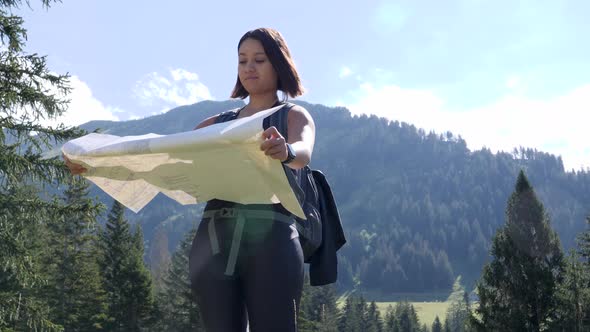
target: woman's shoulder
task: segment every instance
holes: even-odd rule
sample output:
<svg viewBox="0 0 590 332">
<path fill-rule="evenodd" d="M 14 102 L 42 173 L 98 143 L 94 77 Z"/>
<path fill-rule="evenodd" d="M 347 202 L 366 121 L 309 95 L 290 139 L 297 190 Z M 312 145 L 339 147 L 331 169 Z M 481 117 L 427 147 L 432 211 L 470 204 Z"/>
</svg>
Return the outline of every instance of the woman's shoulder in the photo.
<svg viewBox="0 0 590 332">
<path fill-rule="evenodd" d="M 219 114 L 212 116 L 205 119 L 198 124 L 194 129 L 195 130 L 209 126 L 215 123 L 217 119 L 220 114 Z"/>
<path fill-rule="evenodd" d="M 237 109 L 228 110 L 205 119 L 194 128 L 194 130 L 209 126 L 218 122 L 224 122 L 235 118 L 239 108 L 235 108 Z"/>
<path fill-rule="evenodd" d="M 311 115 L 307 109 L 300 105 L 291 103 L 292 105 L 290 109 L 289 108 L 289 112 L 288 116 L 289 120 L 296 120 L 294 121 L 301 120 L 311 122 L 313 122 L 313 119 Z"/>
</svg>

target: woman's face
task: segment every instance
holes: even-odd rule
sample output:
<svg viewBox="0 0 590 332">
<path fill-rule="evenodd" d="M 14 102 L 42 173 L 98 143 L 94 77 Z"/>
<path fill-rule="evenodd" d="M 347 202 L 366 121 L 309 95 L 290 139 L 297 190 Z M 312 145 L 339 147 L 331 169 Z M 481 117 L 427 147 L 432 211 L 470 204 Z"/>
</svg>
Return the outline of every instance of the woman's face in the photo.
<svg viewBox="0 0 590 332">
<path fill-rule="evenodd" d="M 276 72 L 266 54 L 260 41 L 253 39 L 246 39 L 241 44 L 238 51 L 239 53 L 238 76 L 242 85 L 250 95 L 262 94 L 272 92 L 276 93 L 278 81 L 278 77 Z"/>
</svg>

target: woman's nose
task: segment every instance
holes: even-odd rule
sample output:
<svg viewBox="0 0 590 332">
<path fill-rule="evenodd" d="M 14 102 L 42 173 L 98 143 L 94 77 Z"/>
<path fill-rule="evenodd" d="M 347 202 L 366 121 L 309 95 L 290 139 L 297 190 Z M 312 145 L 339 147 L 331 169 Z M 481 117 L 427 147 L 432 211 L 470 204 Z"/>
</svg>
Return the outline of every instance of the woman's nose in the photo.
<svg viewBox="0 0 590 332">
<path fill-rule="evenodd" d="M 246 70 L 249 71 L 253 71 L 255 69 L 255 65 L 254 61 L 253 61 L 246 63 Z"/>
</svg>

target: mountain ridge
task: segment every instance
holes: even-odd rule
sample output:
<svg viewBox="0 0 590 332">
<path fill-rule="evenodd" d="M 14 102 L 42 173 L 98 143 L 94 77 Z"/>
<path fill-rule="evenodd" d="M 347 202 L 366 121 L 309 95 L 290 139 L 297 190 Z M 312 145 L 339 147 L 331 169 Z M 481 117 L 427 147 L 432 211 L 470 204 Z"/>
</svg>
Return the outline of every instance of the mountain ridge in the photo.
<svg viewBox="0 0 590 332">
<path fill-rule="evenodd" d="M 470 151 L 464 139 L 448 131 L 444 133 L 427 132 L 408 123 L 365 115 L 353 115 L 344 107 L 331 107 L 299 101 L 293 101 L 308 109 L 316 124 L 317 135 L 311 167 L 325 171 L 334 190 L 349 242 L 340 252 L 339 285 L 342 289 L 358 288 L 383 294 L 399 292 L 429 292 L 448 289 L 457 275 L 463 275 L 467 285 L 472 285 L 488 256 L 490 241 L 495 231 L 503 222 L 505 205 L 519 170 L 524 169 L 552 218 L 552 225 L 557 229 L 565 248 L 573 247 L 575 235 L 584 228 L 584 216 L 590 212 L 590 175 L 586 172 L 565 172 L 561 158 L 535 149 L 521 147 L 511 152 L 492 153 L 488 148 Z M 167 134 L 190 130 L 206 117 L 243 105 L 243 100 L 205 101 L 175 108 L 165 113 L 144 119 L 121 122 L 93 121 L 80 126 L 90 131 L 100 127 L 114 135 Z M 161 257 L 163 250 L 172 251 L 184 232 L 197 225 L 202 205 L 182 207 L 166 198 L 159 196 L 136 215 L 127 214 L 130 220 L 142 223 L 147 244 L 151 252 L 150 257 Z M 153 266 L 162 263 L 149 258 Z"/>
</svg>

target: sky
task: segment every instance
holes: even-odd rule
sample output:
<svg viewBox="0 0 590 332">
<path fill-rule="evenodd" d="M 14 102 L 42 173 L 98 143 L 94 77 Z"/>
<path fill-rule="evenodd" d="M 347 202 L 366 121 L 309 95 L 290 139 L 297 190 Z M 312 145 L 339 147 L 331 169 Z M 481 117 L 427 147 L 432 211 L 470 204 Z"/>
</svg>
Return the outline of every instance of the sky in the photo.
<svg viewBox="0 0 590 332">
<path fill-rule="evenodd" d="M 344 106 L 354 114 L 373 114 L 439 133 L 450 131 L 465 139 L 469 148 L 511 152 L 515 147 L 524 146 L 562 156 L 566 170 L 590 169 L 590 43 L 586 41 L 590 33 L 590 1 L 486 0 L 324 1 L 163 1 L 63 0 L 47 9 L 41 8 L 40 1 L 32 0 L 30 8 L 25 5 L 12 12 L 24 18 L 28 36 L 26 51 L 46 55 L 51 71 L 71 74 L 71 102 L 67 113 L 59 121 L 72 126 L 99 119 L 122 121 L 159 114 L 175 107 L 205 100 L 227 100 L 235 83 L 237 72 L 237 42 L 246 31 L 259 27 L 274 27 L 285 37 L 307 92 L 299 100 L 331 106 Z"/>
</svg>

